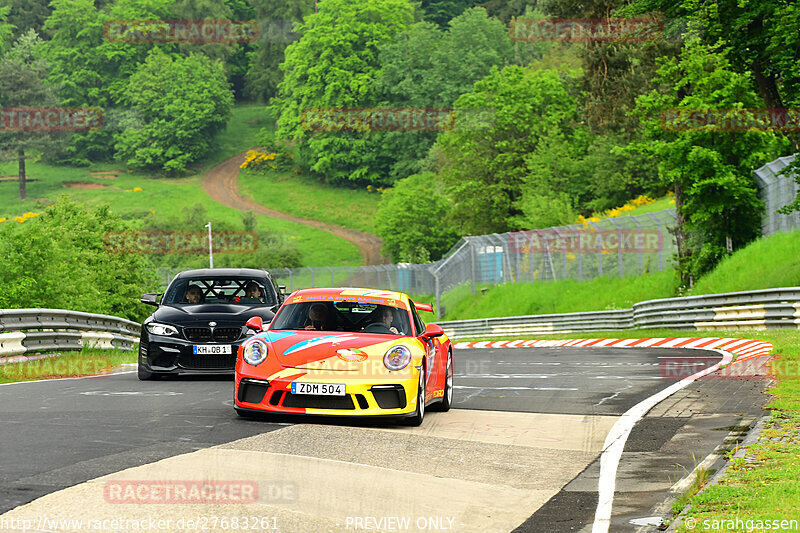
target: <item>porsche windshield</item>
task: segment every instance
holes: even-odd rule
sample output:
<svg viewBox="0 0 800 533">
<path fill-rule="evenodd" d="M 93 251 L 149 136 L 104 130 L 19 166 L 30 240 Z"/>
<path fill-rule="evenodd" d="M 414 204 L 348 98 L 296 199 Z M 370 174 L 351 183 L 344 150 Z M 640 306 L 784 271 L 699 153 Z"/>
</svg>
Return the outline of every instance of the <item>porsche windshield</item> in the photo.
<svg viewBox="0 0 800 533">
<path fill-rule="evenodd" d="M 284 305 L 275 318 L 270 329 L 275 330 L 309 330 L 357 332 L 396 335 L 411 335 L 408 311 L 388 305 L 338 301 L 311 301 Z"/>
<path fill-rule="evenodd" d="M 224 278 L 180 278 L 173 281 L 170 285 L 161 304 L 170 305 L 229 304 L 247 306 L 273 306 L 277 304 L 276 297 L 266 280 L 247 277 L 228 277 Z"/>
</svg>

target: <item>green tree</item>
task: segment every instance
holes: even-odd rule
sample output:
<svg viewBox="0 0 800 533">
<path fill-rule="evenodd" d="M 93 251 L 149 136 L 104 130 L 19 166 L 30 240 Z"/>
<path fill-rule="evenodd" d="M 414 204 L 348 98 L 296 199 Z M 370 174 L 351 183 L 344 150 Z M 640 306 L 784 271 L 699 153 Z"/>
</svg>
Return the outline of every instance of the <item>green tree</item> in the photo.
<svg viewBox="0 0 800 533">
<path fill-rule="evenodd" d="M 428 172 L 414 175 L 399 181 L 394 187 L 383 192 L 381 197 L 379 210 L 376 219 L 377 234 L 383 239 L 383 250 L 397 262 L 424 263 L 441 258 L 458 239 L 458 235 L 448 223 L 449 202 L 433 174 Z"/>
<path fill-rule="evenodd" d="M 494 66 L 504 66 L 512 62 L 513 48 L 506 28 L 498 21 L 489 17 L 483 8 L 471 8 L 449 22 L 449 28 L 443 32 L 430 22 L 417 23 L 380 50 L 381 72 L 376 82 L 384 100 L 383 105 L 391 107 L 436 108 L 450 108 L 459 96 L 471 90 L 474 83 L 487 75 Z M 375 132 L 369 138 L 374 147 L 371 152 L 383 154 L 379 161 L 388 166 L 380 170 L 384 183 L 390 183 L 421 171 L 421 161 L 436 139 L 437 132 Z"/>
<path fill-rule="evenodd" d="M 0 54 L 4 53 L 7 46 L 11 43 L 13 32 L 13 25 L 7 22 L 8 14 L 10 10 L 9 6 L 4 7 L 0 4 Z"/>
<path fill-rule="evenodd" d="M 722 42 L 727 46 L 731 70 L 751 75 L 764 106 L 771 109 L 794 108 L 800 106 L 800 32 L 796 31 L 800 23 L 800 7 L 797 3 L 778 0 L 713 0 L 701 3 L 693 0 L 636 0 L 629 9 L 633 14 L 656 9 L 663 10 L 669 19 L 681 19 L 690 21 L 705 44 L 712 45 Z M 788 137 L 796 150 L 800 149 L 800 135 L 789 132 Z"/>
<path fill-rule="evenodd" d="M 96 8 L 92 0 L 52 0 L 53 13 L 46 21 L 45 30 L 51 37 L 45 44 L 45 56 L 50 66 L 49 82 L 59 88 L 59 96 L 63 105 L 70 107 L 92 106 L 100 108 L 109 113 L 116 109 L 131 77 L 154 47 L 172 54 L 178 55 L 177 43 L 137 43 L 117 42 L 105 36 L 105 24 L 113 21 L 174 19 L 171 0 L 151 0 L 147 2 L 136 0 L 117 0 L 105 9 Z M 63 161 L 79 165 L 86 165 L 92 161 L 112 159 L 114 154 L 114 129 L 105 127 L 91 132 L 73 134 L 68 147 L 60 156 Z"/>
<path fill-rule="evenodd" d="M 645 127 L 644 139 L 632 144 L 631 148 L 649 156 L 658 170 L 659 180 L 674 191 L 678 222 L 676 231 L 679 265 L 684 285 L 710 270 L 726 252 L 726 237 L 731 238 L 736 249 L 759 235 L 762 204 L 751 176 L 752 170 L 773 159 L 788 147 L 786 140 L 768 131 L 729 132 L 710 126 L 683 128 L 681 124 L 664 123 L 664 114 L 675 109 L 685 111 L 743 109 L 756 107 L 759 99 L 748 74 L 734 72 L 724 48 L 705 45 L 694 40 L 689 42 L 678 58 L 666 60 L 658 73 L 659 92 L 655 90 L 637 99 L 636 113 Z"/>
<path fill-rule="evenodd" d="M 8 23 L 14 26 L 14 39 L 18 38 L 32 29 L 41 36 L 44 23 L 51 12 L 49 5 L 49 0 L 0 0 L 0 12 L 5 8 L 8 15 Z"/>
<path fill-rule="evenodd" d="M 30 30 L 16 41 L 13 48 L 0 58 L 0 108 L 12 108 L 27 107 L 38 108 L 55 106 L 58 102 L 53 89 L 45 83 L 47 72 L 47 65 L 40 57 L 41 41 L 34 30 Z M 18 164 L 19 198 L 26 199 L 26 157 L 32 154 L 56 149 L 61 145 L 57 133 L 45 131 L 32 131 L 23 125 L 20 129 L 19 119 L 11 119 L 9 123 L 9 129 L 0 129 L 0 160 L 16 160 Z"/>
<path fill-rule="evenodd" d="M 421 0 L 421 7 L 424 20 L 435 24 L 442 28 L 446 28 L 448 23 L 467 9 L 476 3 L 471 0 Z"/>
<path fill-rule="evenodd" d="M 310 132 L 303 128 L 304 111 L 315 109 L 372 107 L 381 100 L 375 83 L 380 67 L 378 56 L 378 49 L 406 29 L 413 19 L 413 9 L 408 0 L 323 0 L 318 5 L 318 12 L 308 15 L 303 23 L 296 28 L 301 37 L 286 48 L 286 59 L 282 66 L 284 76 L 274 108 L 280 115 L 278 121 L 278 138 L 301 143 L 301 150 L 310 170 L 330 181 L 380 182 L 382 177 L 376 169 L 375 156 L 369 151 L 368 136 L 355 132 Z"/>
<path fill-rule="evenodd" d="M 507 231 L 520 224 L 521 204 L 526 190 L 535 195 L 536 191 L 565 192 L 551 172 L 531 172 L 542 165 L 546 150 L 537 151 L 543 137 L 551 140 L 561 135 L 569 139 L 580 135 L 576 123 L 578 109 L 575 99 L 567 89 L 568 80 L 564 82 L 557 71 L 510 66 L 500 70 L 495 68 L 489 76 L 475 84 L 472 92 L 462 95 L 455 103 L 456 113 L 474 109 L 492 109 L 493 113 L 489 124 L 464 124 L 440 135 L 431 155 L 453 205 L 451 216 L 462 234 L 478 234 Z"/>
<path fill-rule="evenodd" d="M 140 128 L 129 128 L 118 135 L 116 146 L 118 157 L 134 168 L 158 169 L 173 174 L 183 172 L 189 164 L 207 153 L 215 134 L 223 129 L 230 115 L 233 102 L 233 96 L 221 63 L 212 61 L 205 56 L 193 54 L 188 57 L 175 59 L 155 48 L 147 59 L 131 77 L 122 99 L 123 103 L 135 110 L 145 124 Z"/>
<path fill-rule="evenodd" d="M 144 256 L 108 253 L 104 245 L 107 232 L 127 229 L 123 221 L 111 213 L 108 207 L 92 208 L 75 203 L 64 196 L 39 216 L 22 223 L 0 223 L 0 252 L 7 263 L 0 271 L 0 283 L 5 289 L 0 292 L 0 308 L 56 308 L 107 314 L 141 321 L 149 312 L 137 302 L 142 294 L 158 287 Z"/>
<path fill-rule="evenodd" d="M 283 74 L 280 65 L 284 60 L 286 47 L 299 38 L 299 34 L 293 31 L 293 27 L 301 22 L 305 16 L 314 12 L 315 0 L 261 0 L 254 5 L 255 18 L 259 26 L 259 36 L 248 52 L 249 64 L 245 80 L 245 95 L 256 101 L 267 102 L 278 93 L 278 87 L 283 78 Z"/>
</svg>

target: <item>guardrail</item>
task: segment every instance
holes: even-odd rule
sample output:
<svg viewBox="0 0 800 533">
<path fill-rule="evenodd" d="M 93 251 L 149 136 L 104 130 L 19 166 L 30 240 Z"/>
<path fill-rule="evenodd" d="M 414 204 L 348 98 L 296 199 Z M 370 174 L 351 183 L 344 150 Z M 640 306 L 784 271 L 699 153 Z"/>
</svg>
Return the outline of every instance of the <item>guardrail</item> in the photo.
<svg viewBox="0 0 800 533">
<path fill-rule="evenodd" d="M 69 351 L 80 350 L 85 346 L 108 349 L 133 350 L 140 336 L 140 324 L 114 316 L 53 309 L 9 309 L 0 311 L 0 357 L 20 355 L 36 352 L 53 351 Z"/>
<path fill-rule="evenodd" d="M 576 313 L 518 316 L 439 322 L 449 337 L 454 339 L 475 338 L 494 338 L 535 334 L 658 328 L 702 330 L 732 330 L 747 329 L 800 328 L 800 287 L 781 288 L 653 300 L 636 303 L 631 309 Z"/>
</svg>

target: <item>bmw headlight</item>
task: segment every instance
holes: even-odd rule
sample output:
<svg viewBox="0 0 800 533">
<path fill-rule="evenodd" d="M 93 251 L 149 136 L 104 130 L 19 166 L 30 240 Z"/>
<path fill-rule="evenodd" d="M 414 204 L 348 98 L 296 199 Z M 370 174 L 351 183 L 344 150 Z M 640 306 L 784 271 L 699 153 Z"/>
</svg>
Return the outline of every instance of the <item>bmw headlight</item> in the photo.
<svg viewBox="0 0 800 533">
<path fill-rule="evenodd" d="M 394 371 L 402 370 L 404 368 L 410 363 L 412 358 L 411 352 L 406 346 L 398 345 L 389 349 L 384 356 L 384 364 L 387 369 Z"/>
<path fill-rule="evenodd" d="M 251 365 L 257 365 L 264 361 L 268 354 L 268 346 L 262 339 L 254 339 L 249 341 L 243 345 L 243 355 L 244 361 Z"/>
<path fill-rule="evenodd" d="M 178 336 L 178 330 L 173 326 L 156 322 L 152 322 L 146 325 L 146 329 L 150 334 L 164 336 Z"/>
</svg>

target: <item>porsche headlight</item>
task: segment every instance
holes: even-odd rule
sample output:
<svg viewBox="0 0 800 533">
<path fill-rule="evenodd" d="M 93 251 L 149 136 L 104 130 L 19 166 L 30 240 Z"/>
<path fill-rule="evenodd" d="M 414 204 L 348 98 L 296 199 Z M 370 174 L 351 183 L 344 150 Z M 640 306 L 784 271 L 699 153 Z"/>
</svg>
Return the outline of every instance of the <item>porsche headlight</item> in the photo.
<svg viewBox="0 0 800 533">
<path fill-rule="evenodd" d="M 243 345 L 243 357 L 244 361 L 251 365 L 257 365 L 264 361 L 268 354 L 268 346 L 262 339 L 254 339 Z"/>
<path fill-rule="evenodd" d="M 177 328 L 173 326 L 156 322 L 152 322 L 146 325 L 147 330 L 150 334 L 164 336 L 177 336 L 178 334 Z"/>
<path fill-rule="evenodd" d="M 406 346 L 398 345 L 389 349 L 384 356 L 384 364 L 387 369 L 394 371 L 402 370 L 404 368 L 410 363 L 412 358 L 411 352 Z"/>
</svg>

